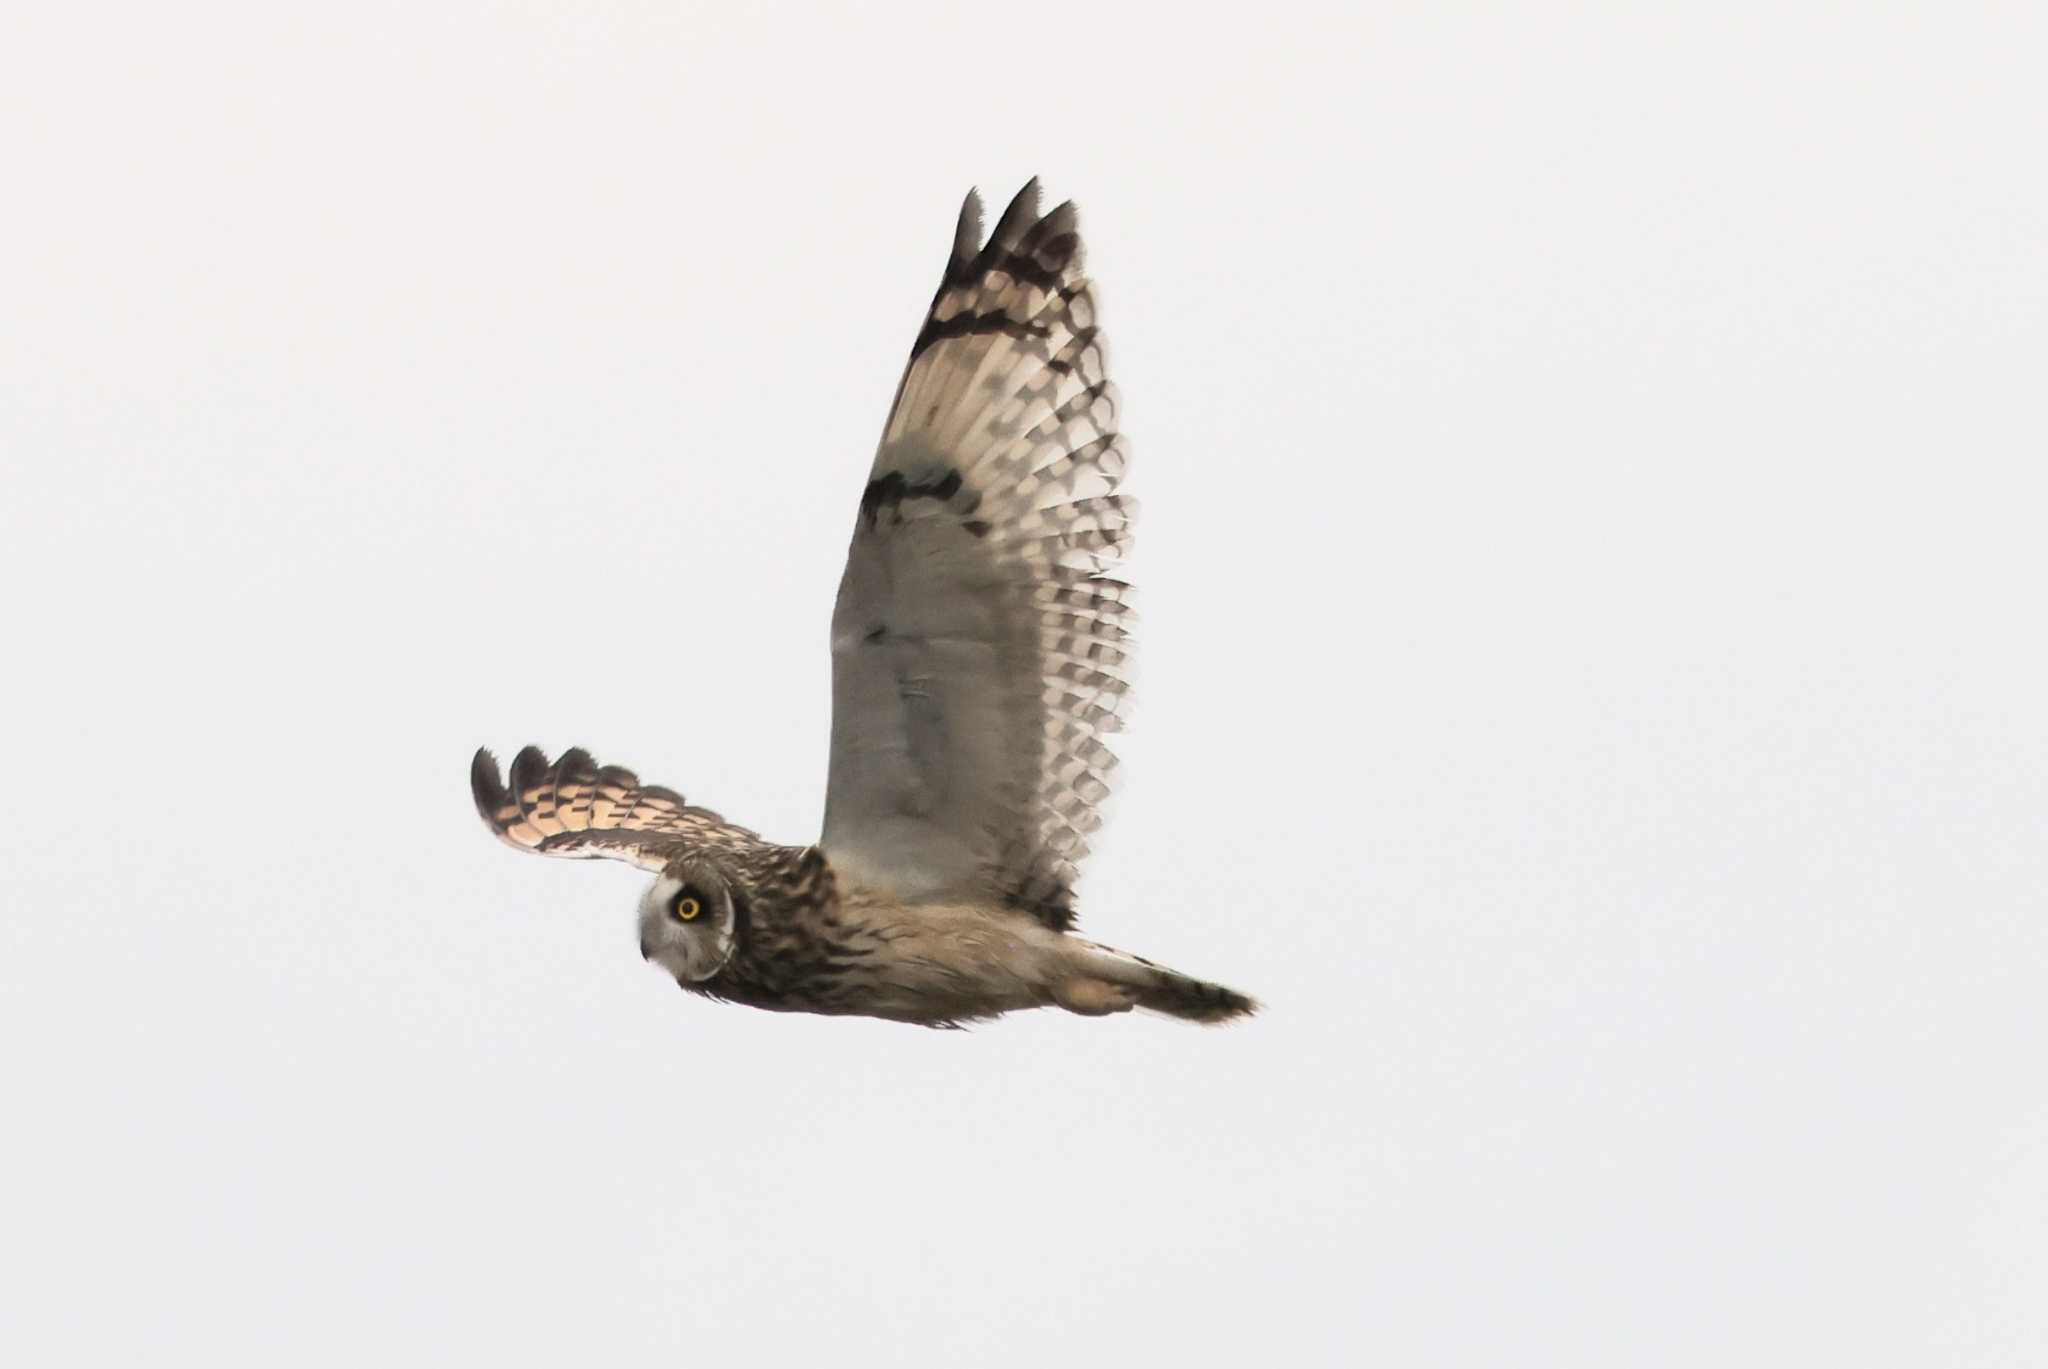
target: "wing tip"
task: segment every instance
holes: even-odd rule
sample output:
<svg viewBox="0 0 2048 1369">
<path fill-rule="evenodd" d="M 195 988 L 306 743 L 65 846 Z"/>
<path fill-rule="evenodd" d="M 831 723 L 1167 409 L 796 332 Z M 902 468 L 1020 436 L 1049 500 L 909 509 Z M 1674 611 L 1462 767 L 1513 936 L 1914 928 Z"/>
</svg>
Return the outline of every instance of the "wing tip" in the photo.
<svg viewBox="0 0 2048 1369">
<path fill-rule="evenodd" d="M 479 747 L 472 758 L 470 780 L 472 796 L 480 816 L 495 830 L 501 830 L 495 813 L 503 804 L 508 796 L 502 784 L 497 760 L 488 747 Z"/>
<path fill-rule="evenodd" d="M 1033 175 L 1017 193 L 1003 212 L 989 238 L 988 248 L 1011 253 L 1020 245 L 1026 232 L 1039 221 L 1039 206 L 1041 197 L 1040 180 Z"/>
<path fill-rule="evenodd" d="M 956 269 L 965 268 L 980 251 L 983 227 L 983 204 L 977 187 L 970 187 L 963 201 L 959 214 L 950 263 Z"/>
<path fill-rule="evenodd" d="M 471 790 L 478 812 L 488 828 L 501 839 L 522 850 L 535 850 L 553 833 L 564 829 L 556 814 L 556 786 L 564 775 L 579 775 L 595 768 L 586 750 L 573 747 L 551 762 L 543 749 L 530 745 L 520 748 L 501 779 L 496 756 L 486 747 L 480 747 L 471 760 Z"/>
<path fill-rule="evenodd" d="M 470 780 L 472 797 L 481 820 L 494 836 L 517 849 L 531 850 L 538 844 L 539 836 L 524 820 L 524 814 L 516 796 L 516 784 L 510 789 L 501 777 L 496 756 L 486 747 L 480 747 L 472 758 Z M 514 771 L 516 776 L 519 761 L 515 758 Z"/>
</svg>

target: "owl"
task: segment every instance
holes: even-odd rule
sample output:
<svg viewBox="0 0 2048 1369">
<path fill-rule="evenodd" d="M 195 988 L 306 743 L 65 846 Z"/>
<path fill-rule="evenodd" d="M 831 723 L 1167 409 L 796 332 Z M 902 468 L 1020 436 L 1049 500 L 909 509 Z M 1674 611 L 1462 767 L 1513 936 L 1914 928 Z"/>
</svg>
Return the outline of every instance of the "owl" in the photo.
<svg viewBox="0 0 2048 1369">
<path fill-rule="evenodd" d="M 472 796 L 489 830 L 524 852 L 631 862 L 655 876 L 637 905 L 641 954 L 694 994 L 760 1008 L 954 1026 L 1042 1006 L 1095 1017 L 1141 1008 L 1197 1022 L 1226 1022 L 1256 1010 L 1250 997 L 1075 935 L 1074 888 L 1117 762 L 1105 739 L 1121 727 L 1131 653 L 1129 587 L 1113 575 L 1129 548 L 1135 505 L 1119 491 L 1128 460 L 1072 203 L 1041 215 L 1035 179 L 1009 205 L 984 243 L 979 196 L 967 194 L 942 280 L 914 343 L 860 501 L 831 626 L 833 715 L 822 835 L 814 845 L 779 845 L 576 748 L 551 761 L 534 747 L 518 752 L 503 779 L 488 750 L 474 756 Z"/>
</svg>

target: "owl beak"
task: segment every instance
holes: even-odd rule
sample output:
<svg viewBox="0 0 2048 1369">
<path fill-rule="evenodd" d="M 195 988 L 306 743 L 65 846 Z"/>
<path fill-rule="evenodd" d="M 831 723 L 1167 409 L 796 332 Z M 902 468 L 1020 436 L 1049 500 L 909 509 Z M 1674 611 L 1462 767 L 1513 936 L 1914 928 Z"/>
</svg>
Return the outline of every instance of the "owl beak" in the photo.
<svg viewBox="0 0 2048 1369">
<path fill-rule="evenodd" d="M 643 934 L 640 939 L 640 952 L 644 960 L 651 960 L 651 946 L 646 938 Z"/>
</svg>

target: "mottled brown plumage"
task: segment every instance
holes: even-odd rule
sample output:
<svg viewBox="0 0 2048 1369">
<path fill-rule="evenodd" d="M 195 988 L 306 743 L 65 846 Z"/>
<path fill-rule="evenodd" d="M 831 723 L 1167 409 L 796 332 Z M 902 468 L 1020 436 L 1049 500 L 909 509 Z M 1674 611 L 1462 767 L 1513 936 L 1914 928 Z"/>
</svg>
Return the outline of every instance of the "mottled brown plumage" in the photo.
<svg viewBox="0 0 2048 1369">
<path fill-rule="evenodd" d="M 471 787 L 487 825 L 510 844 L 542 854 L 627 860 L 657 874 L 639 909 L 642 952 L 693 992 L 761 1008 L 950 1025 L 1044 1005 L 1092 1016 L 1144 1007 L 1199 1021 L 1223 1021 L 1254 1010 L 1250 998 L 1073 936 L 1074 885 L 1116 763 L 1106 738 L 1121 726 L 1131 642 L 1128 586 L 1111 575 L 1127 552 L 1135 506 L 1119 489 L 1128 462 L 1072 204 L 1039 215 L 1036 181 L 1024 187 L 983 244 L 979 200 L 969 193 L 944 275 L 914 348 L 861 499 L 833 622 L 834 714 L 824 833 L 816 846 L 780 846 L 574 749 L 551 764 L 533 747 L 518 754 L 505 782 L 487 751 L 477 753 Z"/>
</svg>

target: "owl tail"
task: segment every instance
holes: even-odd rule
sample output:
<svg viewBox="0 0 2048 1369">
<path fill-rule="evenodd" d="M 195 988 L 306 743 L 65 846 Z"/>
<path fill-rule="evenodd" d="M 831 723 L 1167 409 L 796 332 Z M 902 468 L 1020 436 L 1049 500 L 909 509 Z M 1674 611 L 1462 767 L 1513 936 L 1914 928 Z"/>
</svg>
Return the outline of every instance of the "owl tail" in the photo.
<svg viewBox="0 0 2048 1369">
<path fill-rule="evenodd" d="M 1218 984 L 1203 981 L 1109 947 L 1075 938 L 1082 949 L 1080 959 L 1086 971 L 1130 992 L 1138 1007 L 1191 1021 L 1214 1025 L 1255 1014 L 1260 1005 L 1248 996 Z"/>
</svg>

